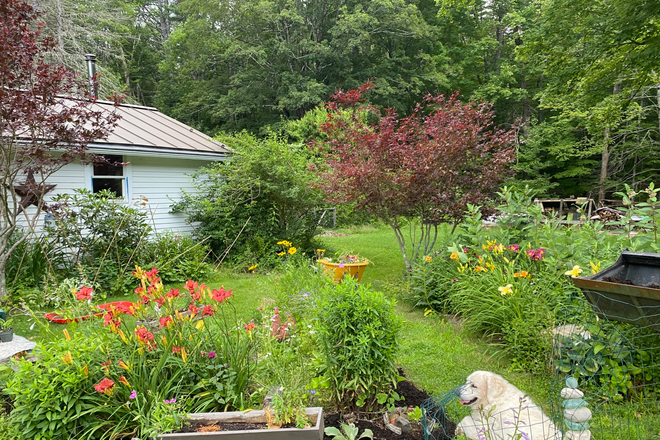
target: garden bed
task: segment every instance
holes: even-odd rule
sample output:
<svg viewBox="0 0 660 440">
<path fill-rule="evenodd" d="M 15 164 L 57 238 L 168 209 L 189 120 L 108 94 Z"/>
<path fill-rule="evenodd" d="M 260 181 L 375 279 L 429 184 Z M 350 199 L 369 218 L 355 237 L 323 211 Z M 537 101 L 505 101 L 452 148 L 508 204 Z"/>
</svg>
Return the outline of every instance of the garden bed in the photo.
<svg viewBox="0 0 660 440">
<path fill-rule="evenodd" d="M 359 428 L 359 433 L 361 433 L 366 429 L 372 430 L 374 440 L 424 440 L 424 435 L 421 423 L 411 421 L 413 431 L 409 433 L 396 434 L 385 426 L 382 413 L 361 413 L 359 418 L 354 422 L 355 426 Z M 401 406 L 414 407 L 421 407 L 424 402 L 431 397 L 427 392 L 418 388 L 409 379 L 398 383 L 396 392 L 405 399 L 397 404 Z M 342 421 L 340 413 L 326 413 L 324 419 L 325 427 L 334 427 L 341 429 Z M 444 432 L 454 432 L 456 424 L 449 420 L 445 420 L 444 427 Z M 438 440 L 444 439 L 438 433 L 434 433 Z M 332 440 L 332 438 L 324 434 L 324 440 Z M 399 370 L 399 374 L 405 377 L 402 370 Z M 444 437 L 445 440 L 451 437 Z"/>
</svg>

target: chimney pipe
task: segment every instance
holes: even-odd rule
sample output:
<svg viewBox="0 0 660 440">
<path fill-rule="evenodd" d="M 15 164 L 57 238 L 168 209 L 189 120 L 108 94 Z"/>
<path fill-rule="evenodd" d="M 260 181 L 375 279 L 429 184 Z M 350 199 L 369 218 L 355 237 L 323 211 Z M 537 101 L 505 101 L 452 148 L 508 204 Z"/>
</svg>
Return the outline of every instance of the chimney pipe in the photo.
<svg viewBox="0 0 660 440">
<path fill-rule="evenodd" d="M 86 54 L 85 57 L 87 64 L 88 75 L 90 86 L 90 92 L 94 100 L 98 97 L 98 85 L 95 80 L 96 70 L 96 64 L 95 66 L 96 56 L 93 54 Z"/>
</svg>

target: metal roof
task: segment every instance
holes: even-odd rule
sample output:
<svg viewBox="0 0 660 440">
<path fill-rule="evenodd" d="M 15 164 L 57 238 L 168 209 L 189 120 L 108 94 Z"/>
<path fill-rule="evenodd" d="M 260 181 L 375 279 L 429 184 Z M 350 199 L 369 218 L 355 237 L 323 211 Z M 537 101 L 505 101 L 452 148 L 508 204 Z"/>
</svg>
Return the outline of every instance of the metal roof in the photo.
<svg viewBox="0 0 660 440">
<path fill-rule="evenodd" d="M 196 154 L 207 156 L 210 154 L 223 156 L 232 153 L 230 149 L 225 145 L 194 129 L 160 112 L 156 108 L 122 104 L 115 106 L 113 102 L 97 101 L 91 106 L 95 110 L 115 111 L 120 117 L 115 128 L 106 139 L 96 140 L 92 145 L 96 147 L 102 147 L 106 145 L 109 147 L 120 146 L 139 148 L 143 151 L 149 150 L 161 152 Z"/>
</svg>

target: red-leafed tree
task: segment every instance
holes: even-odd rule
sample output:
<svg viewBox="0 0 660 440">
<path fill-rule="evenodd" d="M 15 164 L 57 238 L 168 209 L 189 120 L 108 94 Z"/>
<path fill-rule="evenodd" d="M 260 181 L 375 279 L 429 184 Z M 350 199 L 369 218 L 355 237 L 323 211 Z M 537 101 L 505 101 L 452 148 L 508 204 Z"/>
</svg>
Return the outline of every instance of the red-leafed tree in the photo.
<svg viewBox="0 0 660 440">
<path fill-rule="evenodd" d="M 22 0 L 0 0 L 0 96 L 0 299 L 6 295 L 5 272 L 6 263 L 12 252 L 20 243 L 9 239 L 16 229 L 19 218 L 24 219 L 29 229 L 34 230 L 44 203 L 44 194 L 55 186 L 46 182 L 49 177 L 68 163 L 86 158 L 86 150 L 89 142 L 107 137 L 117 120 L 115 113 L 93 108 L 94 98 L 89 90 L 89 82 L 62 66 L 48 63 L 44 55 L 55 46 L 52 39 L 40 37 L 39 13 L 29 4 Z M 37 209 L 26 209 L 33 204 Z"/>
<path fill-rule="evenodd" d="M 398 240 L 406 266 L 410 269 L 415 259 L 432 251 L 437 235 L 438 224 L 444 221 L 457 221 L 463 217 L 468 204 L 481 204 L 498 189 L 501 182 L 509 175 L 508 166 L 514 156 L 515 130 L 506 131 L 493 126 L 493 114 L 490 103 L 466 104 L 459 102 L 457 94 L 447 98 L 443 96 L 426 96 L 410 116 L 400 118 L 393 109 L 385 109 L 384 114 L 371 106 L 364 104 L 362 96 L 372 85 L 368 82 L 359 89 L 335 94 L 326 105 L 328 120 L 320 129 L 329 137 L 322 147 L 327 155 L 327 169 L 324 175 L 324 188 L 334 202 L 356 202 L 358 208 L 375 215 L 392 227 Z M 409 255 L 406 250 L 406 234 L 402 230 L 402 220 L 415 226 L 410 235 L 413 247 Z"/>
</svg>

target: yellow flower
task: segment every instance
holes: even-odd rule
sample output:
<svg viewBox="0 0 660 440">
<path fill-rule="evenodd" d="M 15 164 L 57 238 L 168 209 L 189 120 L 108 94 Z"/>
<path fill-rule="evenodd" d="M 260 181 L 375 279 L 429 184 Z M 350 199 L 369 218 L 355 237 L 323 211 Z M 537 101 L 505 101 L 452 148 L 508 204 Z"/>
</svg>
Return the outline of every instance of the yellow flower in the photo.
<svg viewBox="0 0 660 440">
<path fill-rule="evenodd" d="M 120 360 L 119 363 L 119 367 L 128 371 L 132 370 L 131 369 L 130 364 L 125 363 L 123 360 Z"/>
<path fill-rule="evenodd" d="M 454 260 L 458 260 L 458 252 L 454 252 L 456 253 L 451 254 L 450 258 Z"/>
<path fill-rule="evenodd" d="M 286 254 L 286 252 L 281 252 L 277 253 L 278 256 L 282 256 Z"/>
<path fill-rule="evenodd" d="M 595 274 L 599 272 L 600 270 L 601 263 L 600 261 L 596 264 L 595 264 L 592 262 L 590 262 L 590 263 L 592 270 L 592 274 Z"/>
<path fill-rule="evenodd" d="M 430 256 L 426 256 L 425 258 L 426 262 L 430 262 L 432 261 L 432 257 Z"/>
<path fill-rule="evenodd" d="M 505 296 L 508 294 L 513 294 L 512 284 L 507 284 L 506 286 L 502 286 L 498 287 L 499 292 L 500 290 L 501 296 Z"/>
<path fill-rule="evenodd" d="M 69 333 L 67 329 L 64 329 L 63 331 L 65 338 L 69 341 L 71 341 L 71 338 Z"/>
<path fill-rule="evenodd" d="M 522 272 L 517 273 L 519 272 L 514 273 L 514 277 L 516 278 L 520 277 L 525 278 L 531 278 L 531 274 L 529 272 L 525 271 L 520 271 Z"/>
<path fill-rule="evenodd" d="M 486 271 L 487 270 L 483 267 L 479 265 L 478 264 L 475 268 L 475 271 L 478 272 L 482 271 Z"/>
<path fill-rule="evenodd" d="M 582 274 L 583 270 L 577 265 L 575 265 L 572 270 L 568 271 L 565 272 L 565 275 L 569 275 L 573 278 L 578 277 L 581 272 Z"/>
<path fill-rule="evenodd" d="M 317 252 L 321 253 L 325 252 L 325 249 L 317 249 Z"/>
<path fill-rule="evenodd" d="M 60 357 L 65 364 L 70 365 L 73 363 L 72 356 L 71 352 L 69 350 L 66 354 Z"/>
<path fill-rule="evenodd" d="M 494 271 L 495 267 L 495 265 L 494 264 L 489 262 L 490 263 L 486 263 L 486 267 L 492 271 Z"/>
<path fill-rule="evenodd" d="M 295 247 L 291 247 L 288 249 L 288 253 L 291 255 L 295 254 L 297 250 Z"/>
<path fill-rule="evenodd" d="M 257 268 L 258 264 L 258 263 L 248 268 L 248 272 L 249 270 L 250 272 Z"/>
<path fill-rule="evenodd" d="M 281 245 L 283 245 L 287 247 L 291 247 L 292 245 L 292 243 L 288 241 L 284 240 L 281 241 L 276 244 Z"/>
</svg>

